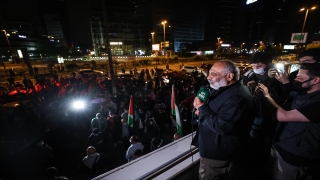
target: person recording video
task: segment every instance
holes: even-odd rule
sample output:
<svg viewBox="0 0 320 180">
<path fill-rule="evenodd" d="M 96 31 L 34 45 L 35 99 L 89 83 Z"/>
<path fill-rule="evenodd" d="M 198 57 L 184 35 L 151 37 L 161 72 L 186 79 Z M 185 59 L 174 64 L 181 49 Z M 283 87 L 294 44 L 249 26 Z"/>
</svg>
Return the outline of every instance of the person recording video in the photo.
<svg viewBox="0 0 320 180">
<path fill-rule="evenodd" d="M 281 82 L 285 93 L 289 93 L 293 91 L 296 92 L 300 92 L 301 90 L 297 84 L 294 80 L 295 79 L 297 75 L 299 70 L 294 71 L 289 74 L 286 72 L 282 72 L 278 70 L 276 69 L 278 68 L 270 68 L 268 72 L 268 76 L 271 78 L 274 78 Z M 320 48 L 311 48 L 313 49 L 309 49 L 302 52 L 298 55 L 298 59 L 300 64 L 307 63 L 319 63 L 320 61 Z"/>
<path fill-rule="evenodd" d="M 214 179 L 220 177 L 240 177 L 241 175 L 232 172 L 246 171 L 244 164 L 246 148 L 249 140 L 249 134 L 254 118 L 253 108 L 254 104 L 253 99 L 248 89 L 244 86 L 240 80 L 240 70 L 232 61 L 226 60 L 222 60 L 215 63 L 210 70 L 207 79 L 214 91 L 211 95 L 205 93 L 200 96 L 196 96 L 193 103 L 195 110 L 196 108 L 195 114 L 199 115 L 198 124 L 198 130 L 196 135 L 193 140 L 192 145 L 198 147 L 200 155 L 199 179 Z M 249 156 L 245 158 L 251 158 Z"/>
</svg>

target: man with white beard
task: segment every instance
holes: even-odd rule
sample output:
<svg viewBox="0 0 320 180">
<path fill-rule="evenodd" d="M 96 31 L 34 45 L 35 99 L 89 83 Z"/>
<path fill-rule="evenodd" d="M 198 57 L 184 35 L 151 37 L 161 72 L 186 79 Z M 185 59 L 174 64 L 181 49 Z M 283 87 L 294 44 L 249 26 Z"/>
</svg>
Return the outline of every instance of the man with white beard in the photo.
<svg viewBox="0 0 320 180">
<path fill-rule="evenodd" d="M 246 150 L 250 137 L 250 131 L 254 117 L 253 109 L 254 104 L 253 99 L 249 91 L 240 81 L 240 72 L 238 67 L 232 62 L 228 60 L 221 60 L 213 65 L 209 72 L 207 79 L 213 89 L 215 89 L 206 102 L 202 101 L 200 97 L 195 97 L 193 105 L 196 110 L 196 114 L 199 116 L 198 123 L 198 129 L 197 134 L 193 140 L 192 144 L 198 147 L 200 155 L 199 179 L 220 179 L 236 177 L 241 180 L 239 172 L 244 173 L 245 164 L 241 164 L 251 157 L 245 157 Z"/>
</svg>

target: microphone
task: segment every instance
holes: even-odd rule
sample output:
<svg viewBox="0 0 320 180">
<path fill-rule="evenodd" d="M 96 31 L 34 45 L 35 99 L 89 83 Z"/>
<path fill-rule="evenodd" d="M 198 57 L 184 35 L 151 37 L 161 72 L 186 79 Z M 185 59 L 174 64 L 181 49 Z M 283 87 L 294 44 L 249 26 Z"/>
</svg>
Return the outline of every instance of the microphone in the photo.
<svg viewBox="0 0 320 180">
<path fill-rule="evenodd" d="M 200 101 L 204 103 L 205 102 L 208 100 L 210 92 L 209 91 L 207 88 L 200 88 L 200 89 L 197 94 L 196 96 L 200 99 Z M 195 108 L 193 108 L 192 113 L 194 114 L 197 109 Z"/>
<path fill-rule="evenodd" d="M 208 87 L 203 87 L 205 88 L 200 88 L 199 92 L 198 90 L 197 96 L 202 102 L 206 102 L 208 100 L 210 92 L 209 91 L 207 88 Z"/>
</svg>

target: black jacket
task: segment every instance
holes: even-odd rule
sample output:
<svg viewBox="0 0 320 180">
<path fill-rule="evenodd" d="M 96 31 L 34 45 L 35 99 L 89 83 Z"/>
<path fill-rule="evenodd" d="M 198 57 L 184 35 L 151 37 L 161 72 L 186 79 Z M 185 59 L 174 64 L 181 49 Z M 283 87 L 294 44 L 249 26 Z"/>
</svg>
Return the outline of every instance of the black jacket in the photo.
<svg viewBox="0 0 320 180">
<path fill-rule="evenodd" d="M 281 156 L 283 160 L 292 165 L 297 166 L 311 166 L 319 162 L 320 158 L 320 122 L 282 122 L 278 125 L 273 145 Z M 301 92 L 294 100 L 291 106 L 291 109 L 298 109 L 304 107 L 308 105 L 316 102 L 320 102 L 320 91 L 316 91 L 309 94 Z"/>
<path fill-rule="evenodd" d="M 192 143 L 199 148 L 200 156 L 204 158 L 219 160 L 231 160 L 246 146 L 246 142 L 249 141 L 250 130 L 254 119 L 253 104 L 253 99 L 247 88 L 239 81 L 229 86 L 223 87 L 216 91 L 209 98 L 209 102 L 199 108 L 200 114 L 198 122 L 199 127 L 196 135 Z"/>
</svg>

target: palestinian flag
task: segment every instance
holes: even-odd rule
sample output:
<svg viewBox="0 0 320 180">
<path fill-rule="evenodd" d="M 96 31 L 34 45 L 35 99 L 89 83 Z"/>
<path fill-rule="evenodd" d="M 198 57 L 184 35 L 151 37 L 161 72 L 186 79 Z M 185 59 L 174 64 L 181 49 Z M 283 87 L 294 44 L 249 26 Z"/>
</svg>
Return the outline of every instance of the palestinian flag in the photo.
<svg viewBox="0 0 320 180">
<path fill-rule="evenodd" d="M 133 119 L 133 115 L 134 113 L 133 108 L 133 104 L 132 97 L 131 95 L 130 100 L 128 114 L 128 121 L 127 122 L 129 127 L 133 128 L 133 123 L 134 125 Z"/>
<path fill-rule="evenodd" d="M 171 113 L 174 117 L 175 115 L 177 132 L 178 133 L 181 135 L 183 135 L 182 130 L 182 124 L 180 118 L 179 109 L 176 103 L 175 94 L 174 85 L 172 85 L 172 90 L 171 105 Z"/>
</svg>

